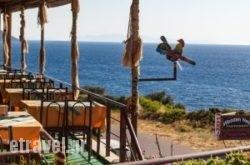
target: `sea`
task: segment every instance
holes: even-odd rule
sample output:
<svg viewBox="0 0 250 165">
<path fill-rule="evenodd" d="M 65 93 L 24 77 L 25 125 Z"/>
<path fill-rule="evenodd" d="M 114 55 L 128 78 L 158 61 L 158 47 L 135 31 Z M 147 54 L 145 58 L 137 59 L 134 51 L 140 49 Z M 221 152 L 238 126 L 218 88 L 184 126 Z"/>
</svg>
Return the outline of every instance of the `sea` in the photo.
<svg viewBox="0 0 250 165">
<path fill-rule="evenodd" d="M 177 70 L 177 79 L 174 81 L 140 81 L 138 87 L 140 96 L 163 91 L 168 95 L 172 97 L 175 103 L 179 103 L 185 106 L 187 110 L 192 111 L 213 108 L 250 110 L 250 46 L 238 45 L 226 45 L 186 44 L 183 54 L 197 62 L 195 66 L 179 60 L 180 67 Z M 125 45 L 121 42 L 79 42 L 79 57 L 78 62 L 80 86 L 93 86 L 105 88 L 105 95 L 122 96 L 131 96 L 131 69 L 122 65 L 121 63 L 125 49 Z M 71 67 L 70 42 L 66 41 L 45 41 L 46 57 L 46 61 L 45 74 L 71 84 Z M 139 78 L 173 78 L 173 63 L 165 58 L 165 56 L 160 54 L 155 51 L 157 43 L 143 43 L 143 57 L 140 63 L 140 72 Z M 28 41 L 29 45 L 29 52 L 26 56 L 27 71 L 39 72 L 39 62 L 40 41 Z M 12 66 L 20 68 L 21 51 L 19 42 L 12 42 Z"/>
</svg>

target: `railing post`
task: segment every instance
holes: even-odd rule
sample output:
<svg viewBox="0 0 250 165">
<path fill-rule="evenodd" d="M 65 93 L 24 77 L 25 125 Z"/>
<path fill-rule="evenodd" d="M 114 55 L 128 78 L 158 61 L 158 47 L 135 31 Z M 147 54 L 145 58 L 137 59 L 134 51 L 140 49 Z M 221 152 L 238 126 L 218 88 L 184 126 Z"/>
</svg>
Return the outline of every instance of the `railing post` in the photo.
<svg viewBox="0 0 250 165">
<path fill-rule="evenodd" d="M 111 108 L 109 103 L 107 106 L 106 118 L 107 120 L 106 119 L 107 124 L 106 131 L 106 156 L 110 156 L 110 143 L 111 135 L 110 137 L 111 131 Z"/>
<path fill-rule="evenodd" d="M 122 109 L 121 111 L 120 118 L 120 153 L 119 158 L 120 156 L 120 162 L 125 162 L 126 160 L 126 123 L 125 118 L 127 111 L 126 113 L 126 109 Z"/>
<path fill-rule="evenodd" d="M 89 132 L 89 136 L 87 136 L 87 145 L 89 150 L 88 161 L 90 161 L 92 153 L 92 132 L 93 134 L 92 130 L 93 132 L 92 123 L 92 115 L 93 101 L 92 97 L 89 95 L 88 94 L 89 103 L 90 101 L 89 116 L 89 124 L 88 122 L 89 126 L 88 129 L 89 129 L 88 134 Z"/>
</svg>

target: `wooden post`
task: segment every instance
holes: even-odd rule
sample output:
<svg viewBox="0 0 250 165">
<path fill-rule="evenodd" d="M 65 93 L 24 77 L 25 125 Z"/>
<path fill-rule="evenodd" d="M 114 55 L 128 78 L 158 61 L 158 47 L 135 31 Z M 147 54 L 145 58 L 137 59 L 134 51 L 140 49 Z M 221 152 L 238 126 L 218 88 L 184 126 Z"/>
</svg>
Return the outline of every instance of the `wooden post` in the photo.
<svg viewBox="0 0 250 165">
<path fill-rule="evenodd" d="M 5 65 L 4 67 L 9 69 L 11 66 L 11 39 L 12 33 L 11 35 L 12 26 L 12 22 L 11 24 L 12 18 L 12 17 L 11 13 L 7 13 L 9 12 L 5 13 L 4 13 L 3 17 L 4 21 L 3 38 L 4 50 L 3 55 L 4 53 L 4 65 Z"/>
<path fill-rule="evenodd" d="M 9 55 L 8 53 L 9 58 L 8 65 L 11 69 L 12 62 L 11 64 L 12 58 L 11 44 L 12 32 L 12 14 L 10 13 L 8 13 L 9 16 L 7 20 L 8 26 L 7 41 L 9 49 Z"/>
</svg>

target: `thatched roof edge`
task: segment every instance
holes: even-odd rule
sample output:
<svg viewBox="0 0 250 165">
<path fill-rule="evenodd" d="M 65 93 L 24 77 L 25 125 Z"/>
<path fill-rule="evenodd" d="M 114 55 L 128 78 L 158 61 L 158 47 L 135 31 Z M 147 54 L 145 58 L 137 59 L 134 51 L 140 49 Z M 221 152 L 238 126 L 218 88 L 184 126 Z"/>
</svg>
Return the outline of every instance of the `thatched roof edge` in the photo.
<svg viewBox="0 0 250 165">
<path fill-rule="evenodd" d="M 43 1 L 41 0 L 0 0 L 0 5 L 1 11 L 6 11 L 10 13 L 20 11 L 23 6 L 26 10 L 27 9 L 37 8 Z M 71 3 L 71 0 L 45 0 L 48 8 L 57 7 L 65 5 Z"/>
</svg>

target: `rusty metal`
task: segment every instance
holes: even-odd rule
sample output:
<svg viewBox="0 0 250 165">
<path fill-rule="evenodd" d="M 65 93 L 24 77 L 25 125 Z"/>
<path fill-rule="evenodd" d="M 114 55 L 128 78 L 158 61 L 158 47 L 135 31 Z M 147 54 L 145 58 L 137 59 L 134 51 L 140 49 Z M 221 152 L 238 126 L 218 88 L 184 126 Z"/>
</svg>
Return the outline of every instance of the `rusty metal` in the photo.
<svg viewBox="0 0 250 165">
<path fill-rule="evenodd" d="M 151 78 L 139 78 L 139 81 L 172 81 L 173 79 L 173 81 L 177 79 L 177 64 L 175 61 L 173 64 L 173 77 L 165 77 Z"/>
<path fill-rule="evenodd" d="M 133 144 L 135 148 L 136 152 L 135 151 L 137 158 L 138 156 L 138 160 L 142 160 L 144 159 L 141 148 L 140 147 L 137 137 L 137 136 L 134 130 L 133 131 L 133 126 L 126 113 L 124 113 L 124 116 L 123 116 L 126 122 L 126 124 L 128 127 L 128 131 L 130 132 L 131 140 L 132 141 L 133 139 L 134 144 Z"/>
</svg>

